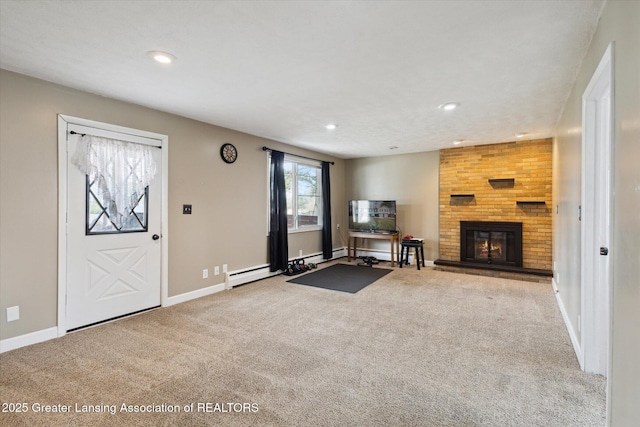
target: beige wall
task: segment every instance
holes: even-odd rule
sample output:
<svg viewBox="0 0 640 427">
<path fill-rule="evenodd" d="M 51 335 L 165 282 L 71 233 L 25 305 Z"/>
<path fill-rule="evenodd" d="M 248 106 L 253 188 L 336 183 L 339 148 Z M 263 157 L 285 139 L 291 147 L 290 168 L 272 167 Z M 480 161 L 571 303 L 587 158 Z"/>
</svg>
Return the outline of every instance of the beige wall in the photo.
<svg viewBox="0 0 640 427">
<path fill-rule="evenodd" d="M 202 269 L 227 264 L 230 271 L 267 264 L 267 154 L 261 150 L 263 146 L 337 162 L 331 167 L 332 189 L 332 216 L 335 222 L 345 219 L 344 161 L 299 149 L 272 141 L 169 114 L 67 88 L 6 71 L 0 70 L 0 335 L 1 340 L 57 326 L 57 318 L 57 113 L 169 135 L 169 141 L 169 297 L 225 282 L 222 275 L 202 279 Z M 290 235 L 290 253 L 296 257 L 301 248 L 305 254 L 321 252 L 320 231 Z M 240 150 L 237 162 L 230 165 L 220 160 L 219 149 L 223 142 L 232 142 Z M 6 307 L 20 306 L 20 320 L 6 323 Z M 185 202 L 193 205 L 193 215 L 182 215 L 182 206 Z M 334 234 L 334 248 L 341 247 L 340 236 Z"/>
<path fill-rule="evenodd" d="M 577 332 L 577 317 L 580 313 L 580 225 L 577 219 L 577 210 L 580 203 L 581 139 L 581 97 L 609 43 L 614 42 L 614 197 L 613 240 L 610 254 L 613 265 L 611 361 L 609 420 L 612 426 L 635 426 L 640 418 L 640 326 L 640 170 L 639 163 L 640 155 L 640 2 L 611 0 L 606 3 L 596 32 L 581 66 L 574 86 L 558 125 L 557 136 L 554 142 L 554 204 L 559 205 L 559 214 L 554 216 L 554 259 L 557 263 L 556 276 L 560 273 L 559 290 L 573 327 Z"/>
<path fill-rule="evenodd" d="M 439 209 L 439 151 L 347 160 L 346 175 L 347 199 L 397 200 L 397 224 L 402 233 L 425 238 L 425 259 L 433 261 L 438 257 L 439 250 L 438 243 L 439 233 L 438 229 Z M 388 244 L 374 241 L 366 241 L 366 248 L 389 251 Z M 346 227 L 343 231 L 346 242 Z"/>
</svg>

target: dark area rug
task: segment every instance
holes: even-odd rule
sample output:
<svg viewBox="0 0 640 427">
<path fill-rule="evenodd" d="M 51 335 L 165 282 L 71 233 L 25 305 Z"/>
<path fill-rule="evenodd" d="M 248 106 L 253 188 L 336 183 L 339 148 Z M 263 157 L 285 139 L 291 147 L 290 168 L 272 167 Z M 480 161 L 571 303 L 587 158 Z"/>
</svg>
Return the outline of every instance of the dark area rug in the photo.
<svg viewBox="0 0 640 427">
<path fill-rule="evenodd" d="M 374 268 L 343 264 L 336 264 L 329 267 L 288 280 L 288 282 L 298 284 L 345 292 L 352 293 L 356 293 L 392 271 L 391 269 Z"/>
</svg>

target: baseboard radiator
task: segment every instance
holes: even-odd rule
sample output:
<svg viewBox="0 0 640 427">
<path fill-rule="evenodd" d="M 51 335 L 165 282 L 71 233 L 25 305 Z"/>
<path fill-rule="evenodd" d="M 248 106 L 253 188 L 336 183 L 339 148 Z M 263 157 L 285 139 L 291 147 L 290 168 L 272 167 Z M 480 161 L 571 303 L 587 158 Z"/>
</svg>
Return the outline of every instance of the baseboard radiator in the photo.
<svg viewBox="0 0 640 427">
<path fill-rule="evenodd" d="M 231 289 L 234 287 L 259 280 L 277 275 L 282 271 L 270 272 L 268 264 L 262 265 L 240 270 L 233 271 L 226 273 L 225 280 L 225 289 Z M 319 252 L 319 253 L 304 255 L 301 257 L 292 258 L 288 261 L 292 261 L 295 259 L 303 259 L 306 265 L 310 263 L 318 264 L 328 261 L 323 258 L 323 254 Z M 333 250 L 333 259 L 347 256 L 345 247 Z"/>
</svg>

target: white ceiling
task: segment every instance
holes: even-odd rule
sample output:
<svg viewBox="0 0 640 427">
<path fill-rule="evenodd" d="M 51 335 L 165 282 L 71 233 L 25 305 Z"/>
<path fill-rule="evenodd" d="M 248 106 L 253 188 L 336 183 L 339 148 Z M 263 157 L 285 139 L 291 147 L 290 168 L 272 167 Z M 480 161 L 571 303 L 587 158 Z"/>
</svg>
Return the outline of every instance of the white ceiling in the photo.
<svg viewBox="0 0 640 427">
<path fill-rule="evenodd" d="M 469 145 L 512 141 L 516 132 L 527 132 L 525 139 L 551 137 L 597 23 L 604 0 L 351 1 L 28 1 L 0 0 L 0 67 L 67 86 L 345 158 L 364 157 L 435 150 L 452 147 L 452 140 L 464 139 Z M 168 51 L 178 58 L 171 67 L 156 66 L 145 53 L 152 50 Z M 444 102 L 459 102 L 459 108 L 449 113 L 437 108 Z M 334 121 L 340 126 L 332 132 L 323 126 Z"/>
</svg>

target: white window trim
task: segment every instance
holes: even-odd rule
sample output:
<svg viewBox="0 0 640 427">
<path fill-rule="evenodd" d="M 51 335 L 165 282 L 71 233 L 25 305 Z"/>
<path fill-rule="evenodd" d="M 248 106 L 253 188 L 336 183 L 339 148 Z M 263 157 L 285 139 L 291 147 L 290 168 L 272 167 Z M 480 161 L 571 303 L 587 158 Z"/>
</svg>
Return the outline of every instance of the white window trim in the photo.
<svg viewBox="0 0 640 427">
<path fill-rule="evenodd" d="M 270 178 L 271 152 L 269 152 L 267 156 L 267 169 L 266 192 L 267 195 L 266 200 L 267 213 L 266 217 L 267 225 L 267 237 L 270 232 L 270 183 L 271 185 Z M 289 162 L 311 166 L 319 168 L 322 168 L 322 162 L 314 160 L 301 158 L 294 155 L 285 154 L 284 159 L 285 162 Z M 288 234 L 292 234 L 322 231 L 323 229 L 323 225 L 318 225 L 316 226 L 308 226 L 301 228 L 288 228 Z M 322 198 L 322 183 L 319 184 L 320 190 L 320 195 Z M 319 214 L 319 221 L 323 220 L 322 211 Z"/>
</svg>

